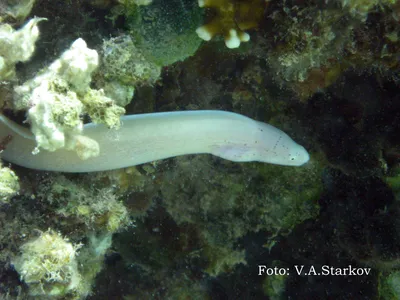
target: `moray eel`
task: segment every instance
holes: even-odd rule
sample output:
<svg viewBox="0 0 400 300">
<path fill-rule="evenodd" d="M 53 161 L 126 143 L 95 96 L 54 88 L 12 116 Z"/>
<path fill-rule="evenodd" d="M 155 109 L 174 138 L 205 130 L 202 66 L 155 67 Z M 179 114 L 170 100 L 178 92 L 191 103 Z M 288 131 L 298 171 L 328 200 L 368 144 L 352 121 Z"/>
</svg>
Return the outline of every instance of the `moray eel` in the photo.
<svg viewBox="0 0 400 300">
<path fill-rule="evenodd" d="M 36 145 L 34 137 L 29 130 L 9 120 L 4 116 L 0 115 L 0 139 L 11 138 L 1 155 L 2 159 L 27 168 L 50 171 L 71 172 L 89 172 L 116 169 L 182 155 L 208 153 L 229 160 L 237 162 L 245 162 L 254 161 L 291 166 L 301 166 L 309 160 L 309 155 L 305 148 L 296 143 L 284 132 L 272 126 L 235 113 L 220 111 L 183 111 L 141 114 L 124 116 L 120 119 L 122 124 L 119 130 L 112 130 L 101 124 L 90 123 L 85 125 L 82 134 L 97 141 L 100 147 L 100 155 L 82 161 L 75 152 L 61 149 L 53 152 L 42 150 L 37 154 L 31 154 Z"/>
</svg>

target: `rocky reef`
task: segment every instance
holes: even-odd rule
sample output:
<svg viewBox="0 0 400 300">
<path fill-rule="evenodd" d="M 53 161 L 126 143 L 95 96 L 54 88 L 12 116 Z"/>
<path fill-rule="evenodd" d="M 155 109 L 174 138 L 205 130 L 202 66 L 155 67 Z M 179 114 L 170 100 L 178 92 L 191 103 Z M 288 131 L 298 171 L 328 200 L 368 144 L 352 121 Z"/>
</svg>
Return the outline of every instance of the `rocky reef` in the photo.
<svg viewBox="0 0 400 300">
<path fill-rule="evenodd" d="M 75 174 L 31 170 L 3 160 L 0 169 L 0 299 L 326 299 L 400 299 L 399 263 L 400 259 L 400 101 L 399 96 L 400 2 L 395 0 L 375 1 L 353 0 L 316 1 L 212 0 L 26 0 L 22 1 L 6 0 L 0 3 L 0 127 L 12 121 L 36 143 L 33 153 L 72 150 L 84 161 L 102 152 L 97 142 L 85 135 L 85 123 L 102 124 L 110 135 L 119 131 L 121 115 L 184 110 L 222 110 L 235 112 L 279 128 L 308 150 L 311 159 L 300 168 L 253 162 L 235 162 L 204 154 L 181 156 L 111 171 Z M 15 137 L 12 133 L 0 137 L 0 151 L 5 150 Z M 271 274 L 262 273 L 263 265 Z"/>
</svg>

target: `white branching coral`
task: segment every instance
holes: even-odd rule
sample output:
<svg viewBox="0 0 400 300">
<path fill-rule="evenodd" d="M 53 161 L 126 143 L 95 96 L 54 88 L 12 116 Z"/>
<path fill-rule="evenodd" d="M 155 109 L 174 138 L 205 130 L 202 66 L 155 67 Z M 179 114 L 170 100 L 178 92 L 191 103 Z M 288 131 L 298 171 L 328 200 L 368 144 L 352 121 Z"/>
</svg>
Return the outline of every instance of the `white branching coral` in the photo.
<svg viewBox="0 0 400 300">
<path fill-rule="evenodd" d="M 119 118 L 125 111 L 122 107 L 116 106 L 113 100 L 105 96 L 103 92 L 90 89 L 91 75 L 100 62 L 96 51 L 88 48 L 83 39 L 77 39 L 68 50 L 63 53 L 60 58 L 55 61 L 47 68 L 41 71 L 37 76 L 14 89 L 14 108 L 18 110 L 28 109 L 27 119 L 31 125 L 31 129 L 35 136 L 37 144 L 36 152 L 42 149 L 53 151 L 63 148 L 74 151 L 83 159 L 99 155 L 99 148 L 97 142 L 81 135 L 83 128 L 81 116 L 86 113 L 96 122 L 106 124 L 110 127 L 119 127 Z"/>
<path fill-rule="evenodd" d="M 29 100 L 32 101 L 32 106 L 28 112 L 28 119 L 31 125 L 31 129 L 35 136 L 38 147 L 51 151 L 54 151 L 60 148 L 68 147 L 68 138 L 80 134 L 83 128 L 82 122 L 79 120 L 83 110 L 83 106 L 75 93 L 61 88 L 67 86 L 66 82 L 57 77 L 53 79 L 44 80 L 36 87 L 31 92 Z M 18 94 L 24 89 L 21 87 L 16 89 Z"/>
<path fill-rule="evenodd" d="M 33 18 L 19 30 L 15 30 L 8 24 L 0 24 L 0 80 L 11 80 L 15 78 L 15 64 L 18 62 L 24 62 L 29 60 L 35 49 L 35 43 L 39 36 L 39 31 L 37 24 L 41 21 L 46 19 L 43 18 Z"/>
</svg>

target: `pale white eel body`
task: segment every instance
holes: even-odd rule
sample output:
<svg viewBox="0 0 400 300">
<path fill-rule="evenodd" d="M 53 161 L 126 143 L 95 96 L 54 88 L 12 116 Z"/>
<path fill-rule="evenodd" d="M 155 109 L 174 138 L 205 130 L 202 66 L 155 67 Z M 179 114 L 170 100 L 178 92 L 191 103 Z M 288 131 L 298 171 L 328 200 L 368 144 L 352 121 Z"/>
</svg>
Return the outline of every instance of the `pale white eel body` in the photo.
<svg viewBox="0 0 400 300">
<path fill-rule="evenodd" d="M 12 138 L 1 155 L 2 159 L 24 167 L 41 170 L 67 172 L 84 172 L 101 171 L 121 168 L 181 155 L 191 154 L 208 153 L 233 161 L 241 162 L 256 161 L 284 165 L 299 166 L 309 161 L 309 155 L 306 150 L 295 142 L 284 132 L 270 125 L 256 121 L 242 115 L 223 111 L 184 111 L 130 115 L 121 117 L 122 127 L 117 130 L 107 129 L 104 125 L 88 124 L 84 126 L 83 135 L 98 141 L 100 148 L 100 155 L 86 160 L 81 160 L 74 151 L 58 150 L 54 152 L 42 150 L 37 154 L 31 154 L 36 145 L 33 135 L 29 130 L 12 122 L 2 115 L 0 117 L 0 140 L 11 134 Z"/>
</svg>

